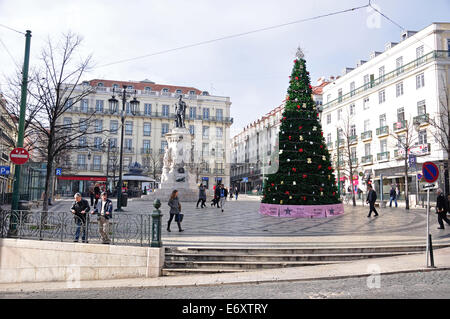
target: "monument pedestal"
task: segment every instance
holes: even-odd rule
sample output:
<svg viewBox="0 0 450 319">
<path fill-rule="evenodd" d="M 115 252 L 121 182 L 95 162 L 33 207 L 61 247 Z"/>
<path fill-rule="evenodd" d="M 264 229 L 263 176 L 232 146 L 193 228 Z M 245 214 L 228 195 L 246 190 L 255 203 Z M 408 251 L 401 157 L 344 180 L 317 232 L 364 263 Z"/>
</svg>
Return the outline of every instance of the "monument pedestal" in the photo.
<svg viewBox="0 0 450 319">
<path fill-rule="evenodd" d="M 191 135 L 188 129 L 177 127 L 165 135 L 168 145 L 164 155 L 161 182 L 158 189 L 147 195 L 143 195 L 141 199 L 148 200 L 152 200 L 159 198 L 163 203 L 165 199 L 168 201 L 173 190 L 178 190 L 180 202 L 190 202 L 198 200 L 198 188 L 196 182 L 195 176 L 191 173 L 189 165 L 193 162 L 191 139 Z"/>
</svg>

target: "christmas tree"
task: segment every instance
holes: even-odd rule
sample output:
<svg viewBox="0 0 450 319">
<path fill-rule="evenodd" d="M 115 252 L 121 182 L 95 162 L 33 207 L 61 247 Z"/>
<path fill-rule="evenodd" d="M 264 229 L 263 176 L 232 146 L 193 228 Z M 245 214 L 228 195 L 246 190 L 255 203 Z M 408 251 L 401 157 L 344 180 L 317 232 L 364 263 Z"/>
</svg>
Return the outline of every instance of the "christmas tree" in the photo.
<svg viewBox="0 0 450 319">
<path fill-rule="evenodd" d="M 268 175 L 264 188 L 263 198 L 262 202 L 268 204 L 295 205 L 323 205 L 340 203 L 334 175 L 329 153 L 327 149 L 319 119 L 319 113 L 313 100 L 309 74 L 306 69 L 306 63 L 302 52 L 299 48 L 290 79 L 290 83 L 281 122 L 278 139 L 279 147 L 279 167 L 277 173 Z"/>
</svg>

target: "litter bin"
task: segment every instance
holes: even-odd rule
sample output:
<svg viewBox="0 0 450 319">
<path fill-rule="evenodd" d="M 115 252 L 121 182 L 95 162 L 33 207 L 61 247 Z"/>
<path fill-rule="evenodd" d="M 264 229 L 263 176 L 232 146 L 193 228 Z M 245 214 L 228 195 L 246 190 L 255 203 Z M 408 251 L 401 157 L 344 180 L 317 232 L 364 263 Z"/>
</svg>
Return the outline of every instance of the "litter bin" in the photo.
<svg viewBox="0 0 450 319">
<path fill-rule="evenodd" d="M 123 207 L 127 207 L 128 195 L 127 193 L 122 193 L 121 198 L 121 206 Z"/>
</svg>

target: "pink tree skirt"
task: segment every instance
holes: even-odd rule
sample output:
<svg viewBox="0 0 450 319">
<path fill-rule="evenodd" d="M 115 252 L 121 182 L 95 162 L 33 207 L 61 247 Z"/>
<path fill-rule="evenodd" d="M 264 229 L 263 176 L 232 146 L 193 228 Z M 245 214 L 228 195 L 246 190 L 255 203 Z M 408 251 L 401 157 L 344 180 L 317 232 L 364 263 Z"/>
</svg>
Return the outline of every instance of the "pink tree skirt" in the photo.
<svg viewBox="0 0 450 319">
<path fill-rule="evenodd" d="M 337 204 L 323 205 L 289 205 L 269 204 L 261 203 L 259 211 L 260 214 L 278 217 L 306 218 L 326 218 L 335 216 L 340 215 L 344 213 L 344 205 L 341 203 Z"/>
</svg>

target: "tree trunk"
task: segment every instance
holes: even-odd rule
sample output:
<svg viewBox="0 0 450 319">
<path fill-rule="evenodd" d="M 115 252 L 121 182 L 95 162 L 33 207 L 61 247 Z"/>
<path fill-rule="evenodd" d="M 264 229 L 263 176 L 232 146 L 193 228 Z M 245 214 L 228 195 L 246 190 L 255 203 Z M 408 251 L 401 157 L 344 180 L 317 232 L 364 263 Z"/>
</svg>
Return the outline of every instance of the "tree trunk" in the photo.
<svg viewBox="0 0 450 319">
<path fill-rule="evenodd" d="M 408 165 L 407 152 L 406 150 L 405 155 L 404 169 L 405 175 L 405 197 L 406 209 L 409 209 L 409 202 L 408 185 Z"/>
</svg>

